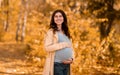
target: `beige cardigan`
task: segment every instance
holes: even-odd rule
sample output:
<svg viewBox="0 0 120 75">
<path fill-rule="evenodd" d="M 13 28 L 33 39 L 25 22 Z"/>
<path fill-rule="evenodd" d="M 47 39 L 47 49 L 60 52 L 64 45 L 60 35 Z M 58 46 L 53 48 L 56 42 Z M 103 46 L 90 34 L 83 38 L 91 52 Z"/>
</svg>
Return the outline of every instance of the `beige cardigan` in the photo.
<svg viewBox="0 0 120 75">
<path fill-rule="evenodd" d="M 55 51 L 66 47 L 68 46 L 68 43 L 64 42 L 60 43 L 58 43 L 58 38 L 57 33 L 53 34 L 53 29 L 49 29 L 45 37 L 44 41 L 44 45 L 46 52 L 47 50 L 47 55 L 44 68 L 43 71 L 43 75 L 53 75 L 54 73 L 54 59 Z"/>
</svg>

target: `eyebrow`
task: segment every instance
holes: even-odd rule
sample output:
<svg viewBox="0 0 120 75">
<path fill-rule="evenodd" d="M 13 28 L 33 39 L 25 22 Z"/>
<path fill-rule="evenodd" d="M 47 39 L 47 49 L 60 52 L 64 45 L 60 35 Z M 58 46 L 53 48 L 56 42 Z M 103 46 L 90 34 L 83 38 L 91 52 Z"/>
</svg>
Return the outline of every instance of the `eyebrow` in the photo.
<svg viewBox="0 0 120 75">
<path fill-rule="evenodd" d="M 62 16 L 62 14 L 58 15 L 54 15 L 57 16 Z"/>
</svg>

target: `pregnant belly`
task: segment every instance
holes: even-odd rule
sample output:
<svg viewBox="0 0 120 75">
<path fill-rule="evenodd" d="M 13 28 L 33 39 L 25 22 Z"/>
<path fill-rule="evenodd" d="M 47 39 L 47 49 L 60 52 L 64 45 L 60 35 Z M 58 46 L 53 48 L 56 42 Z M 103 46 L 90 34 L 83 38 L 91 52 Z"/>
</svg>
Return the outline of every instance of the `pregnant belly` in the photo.
<svg viewBox="0 0 120 75">
<path fill-rule="evenodd" d="M 66 48 L 56 51 L 55 56 L 55 62 L 60 62 L 64 60 L 66 60 L 70 58 L 72 58 L 73 52 L 74 51 L 70 48 Z"/>
</svg>

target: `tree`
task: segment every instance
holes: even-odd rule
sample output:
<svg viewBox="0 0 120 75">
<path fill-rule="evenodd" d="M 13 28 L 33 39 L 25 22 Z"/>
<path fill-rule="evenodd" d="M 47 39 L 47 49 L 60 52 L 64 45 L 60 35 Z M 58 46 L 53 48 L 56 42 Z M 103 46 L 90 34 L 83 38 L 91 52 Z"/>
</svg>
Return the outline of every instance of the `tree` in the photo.
<svg viewBox="0 0 120 75">
<path fill-rule="evenodd" d="M 87 1 L 87 5 L 88 5 L 87 9 L 91 15 L 93 19 L 93 16 L 96 20 L 97 18 L 96 23 L 98 25 L 100 34 L 100 39 L 101 39 L 99 48 L 97 48 L 96 53 L 96 64 L 98 64 L 105 67 L 114 67 L 114 64 L 117 61 L 114 60 L 117 54 L 118 52 L 119 54 L 119 52 L 115 50 L 115 45 L 114 40 L 112 40 L 114 32 L 114 30 L 112 30 L 112 28 L 114 24 L 113 24 L 116 19 L 118 19 L 116 20 L 120 19 L 120 9 L 116 10 L 114 7 L 115 4 L 117 0 L 85 0 Z M 119 65 L 117 64 L 115 64 L 115 65 Z M 117 62 L 119 63 L 119 61 Z"/>
<path fill-rule="evenodd" d="M 16 37 L 16 41 L 20 41 L 18 40 L 22 41 L 20 42 L 24 41 L 25 33 L 26 26 L 27 18 L 28 12 L 27 14 L 28 4 L 28 0 L 21 0 L 21 9 L 19 14 L 17 26 Z M 23 13 L 22 14 L 22 12 L 23 12 Z M 19 38 L 20 38 L 20 39 L 19 40 Z"/>
<path fill-rule="evenodd" d="M 3 13 L 5 16 L 5 18 L 3 22 L 5 23 L 3 23 L 4 25 L 4 30 L 7 31 L 8 31 L 9 23 L 9 0 L 3 0 L 3 6 L 4 8 Z"/>
<path fill-rule="evenodd" d="M 1 8 L 2 1 L 4 0 L 0 0 L 0 6 Z"/>
<path fill-rule="evenodd" d="M 120 17 L 120 15 L 118 15 L 118 10 L 114 9 L 115 0 L 87 0 L 88 2 L 88 9 L 90 13 L 98 19 L 106 19 L 103 21 L 101 21 L 99 27 L 100 33 L 101 37 L 100 35 L 101 40 L 107 37 L 107 35 L 108 37 L 111 30 L 112 24 L 113 26 L 113 22 L 116 18 Z"/>
</svg>

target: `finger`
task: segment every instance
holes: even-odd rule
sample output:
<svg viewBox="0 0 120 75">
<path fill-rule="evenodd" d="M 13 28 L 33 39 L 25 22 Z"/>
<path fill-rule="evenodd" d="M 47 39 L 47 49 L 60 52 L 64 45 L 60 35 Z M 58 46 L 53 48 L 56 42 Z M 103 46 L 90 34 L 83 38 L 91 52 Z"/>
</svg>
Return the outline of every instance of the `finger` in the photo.
<svg viewBox="0 0 120 75">
<path fill-rule="evenodd" d="M 71 61 L 65 61 L 62 63 L 67 64 L 69 64 L 73 62 Z"/>
<path fill-rule="evenodd" d="M 67 59 L 70 61 L 72 61 L 72 58 Z"/>
</svg>

